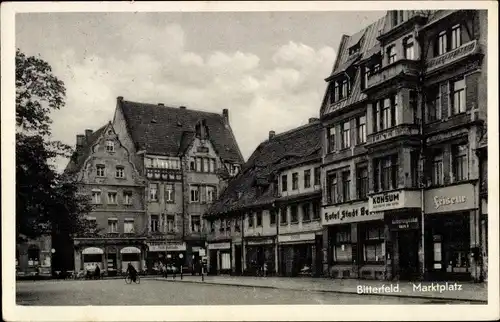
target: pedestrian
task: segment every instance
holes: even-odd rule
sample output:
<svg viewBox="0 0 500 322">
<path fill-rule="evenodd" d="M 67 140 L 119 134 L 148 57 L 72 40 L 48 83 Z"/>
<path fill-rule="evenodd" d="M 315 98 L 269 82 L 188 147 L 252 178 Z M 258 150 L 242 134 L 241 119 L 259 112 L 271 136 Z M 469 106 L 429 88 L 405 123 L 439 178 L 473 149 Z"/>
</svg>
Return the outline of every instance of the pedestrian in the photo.
<svg viewBox="0 0 500 322">
<path fill-rule="evenodd" d="M 95 278 L 96 279 L 100 279 L 100 269 L 98 265 L 97 264 L 94 272 Z"/>
</svg>

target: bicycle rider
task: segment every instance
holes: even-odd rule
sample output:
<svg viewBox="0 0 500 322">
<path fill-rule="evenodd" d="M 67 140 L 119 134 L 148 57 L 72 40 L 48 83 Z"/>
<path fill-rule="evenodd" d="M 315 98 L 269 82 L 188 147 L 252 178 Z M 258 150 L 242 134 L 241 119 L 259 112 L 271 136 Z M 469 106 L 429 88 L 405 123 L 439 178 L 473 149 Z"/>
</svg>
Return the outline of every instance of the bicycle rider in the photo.
<svg viewBox="0 0 500 322">
<path fill-rule="evenodd" d="M 127 271 L 126 272 L 133 282 L 136 282 L 137 276 L 137 271 L 134 266 L 130 263 L 128 263 Z"/>
</svg>

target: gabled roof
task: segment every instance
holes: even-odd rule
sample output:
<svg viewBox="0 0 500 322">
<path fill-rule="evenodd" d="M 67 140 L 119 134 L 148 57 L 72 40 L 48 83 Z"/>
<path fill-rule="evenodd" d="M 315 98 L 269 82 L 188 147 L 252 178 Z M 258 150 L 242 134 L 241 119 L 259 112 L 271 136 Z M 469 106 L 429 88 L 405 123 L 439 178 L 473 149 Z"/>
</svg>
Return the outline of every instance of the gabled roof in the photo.
<svg viewBox="0 0 500 322">
<path fill-rule="evenodd" d="M 90 135 L 88 138 L 85 138 L 83 147 L 77 147 L 77 148 L 71 157 L 64 171 L 64 174 L 71 175 L 75 174 L 80 171 L 85 161 L 91 154 L 92 147 L 97 141 L 110 123 L 108 123 L 101 127 Z"/>
<path fill-rule="evenodd" d="M 344 71 L 342 70 L 354 57 L 349 55 L 349 44 L 361 40 L 361 48 L 359 54 L 357 54 L 366 59 L 366 53 L 378 50 L 373 48 L 378 45 L 377 37 L 384 24 L 386 18 L 383 16 L 378 20 L 354 35 L 352 36 L 348 36 L 344 35 L 341 40 L 337 56 L 331 75 L 337 75 Z M 359 69 L 356 74 L 356 78 L 352 87 L 350 96 L 346 99 L 340 101 L 329 106 L 328 104 L 328 99 L 329 85 L 326 89 L 321 108 L 321 116 L 331 113 L 331 112 L 362 101 L 362 100 L 366 99 L 366 95 L 361 91 L 360 73 Z"/>
<path fill-rule="evenodd" d="M 268 205 L 275 201 L 274 188 L 275 182 L 273 179 L 277 172 L 285 168 L 309 162 L 317 161 L 321 161 L 321 137 L 322 125 L 318 120 L 308 124 L 281 134 L 277 134 L 272 138 L 261 143 L 243 166 L 240 174 L 230 181 L 227 187 L 219 198 L 212 206 L 207 213 L 210 214 L 223 214 L 260 206 Z"/>
<path fill-rule="evenodd" d="M 243 158 L 231 128 L 223 115 L 219 114 L 183 108 L 179 108 L 121 100 L 119 98 L 118 105 L 123 114 L 130 134 L 137 150 L 145 150 L 148 154 L 168 155 L 175 156 L 182 155 L 191 142 L 195 132 L 195 127 L 198 122 L 205 120 L 209 134 L 209 139 L 219 155 L 225 161 L 243 163 Z"/>
</svg>

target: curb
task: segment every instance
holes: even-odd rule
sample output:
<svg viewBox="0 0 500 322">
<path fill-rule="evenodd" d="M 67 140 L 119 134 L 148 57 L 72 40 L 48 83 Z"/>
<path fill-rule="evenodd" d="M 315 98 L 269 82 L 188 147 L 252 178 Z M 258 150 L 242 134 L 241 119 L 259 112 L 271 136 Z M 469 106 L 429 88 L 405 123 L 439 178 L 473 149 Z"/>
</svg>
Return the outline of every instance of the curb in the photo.
<svg viewBox="0 0 500 322">
<path fill-rule="evenodd" d="M 258 288 L 275 289 L 295 291 L 302 291 L 324 293 L 344 294 L 372 296 L 385 296 L 389 297 L 410 298 L 429 300 L 440 300 L 466 302 L 470 302 L 480 304 L 486 304 L 489 302 L 486 300 L 474 299 L 462 299 L 446 297 L 433 297 L 423 296 L 413 295 L 415 296 L 386 293 L 379 293 L 375 294 L 369 293 L 359 293 L 352 291 L 328 290 L 320 289 L 290 288 L 284 288 L 275 286 L 259 285 L 254 285 L 231 283 L 222 283 L 207 281 L 173 280 L 160 279 L 156 278 L 155 280 L 169 282 L 185 283 L 200 284 L 212 285 L 227 286 L 232 286 L 252 288 Z"/>
</svg>

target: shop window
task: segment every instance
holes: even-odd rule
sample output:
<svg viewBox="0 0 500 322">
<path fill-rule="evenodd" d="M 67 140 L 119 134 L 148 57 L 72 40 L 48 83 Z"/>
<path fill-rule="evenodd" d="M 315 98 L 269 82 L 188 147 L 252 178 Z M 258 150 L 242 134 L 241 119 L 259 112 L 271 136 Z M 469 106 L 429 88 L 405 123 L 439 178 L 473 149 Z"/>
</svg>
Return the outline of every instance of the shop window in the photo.
<svg viewBox="0 0 500 322">
<path fill-rule="evenodd" d="M 335 151 L 335 127 L 333 126 L 328 129 L 328 152 L 330 153 L 334 151 Z"/>
<path fill-rule="evenodd" d="M 314 185 L 317 186 L 321 185 L 321 168 L 318 167 L 314 169 Z"/>
<path fill-rule="evenodd" d="M 231 269 L 231 262 L 230 253 L 229 253 L 224 252 L 220 254 L 221 258 L 221 269 L 223 270 L 227 270 Z"/>
<path fill-rule="evenodd" d="M 290 207 L 291 211 L 291 223 L 294 224 L 298 223 L 298 207 L 297 205 L 293 205 Z"/>
<path fill-rule="evenodd" d="M 196 233 L 200 233 L 201 231 L 201 217 L 198 215 L 192 215 L 191 218 L 191 232 Z"/>
<path fill-rule="evenodd" d="M 379 262 L 384 261 L 385 254 L 384 233 L 384 228 L 379 226 L 377 227 L 367 227 L 365 237 L 365 241 L 363 246 L 363 250 L 364 262 Z"/>
<path fill-rule="evenodd" d="M 34 246 L 30 246 L 28 249 L 28 266 L 32 267 L 35 266 L 39 265 L 40 257 L 40 250 L 38 247 Z"/>
<path fill-rule="evenodd" d="M 303 222 L 307 222 L 311 220 L 311 216 L 310 211 L 311 213 L 311 208 L 309 203 L 306 203 L 302 205 L 302 220 Z"/>
<path fill-rule="evenodd" d="M 463 181 L 468 179 L 468 152 L 467 154 L 468 147 L 466 143 L 461 145 L 455 145 L 452 147 L 453 169 L 454 182 Z"/>
<path fill-rule="evenodd" d="M 356 120 L 357 130 L 357 142 L 358 144 L 362 144 L 366 142 L 366 117 L 364 114 L 363 116 L 359 116 Z"/>
<path fill-rule="evenodd" d="M 261 227 L 262 225 L 262 211 L 258 211 L 256 214 L 256 225 L 257 227 Z"/>
<path fill-rule="evenodd" d="M 350 200 L 350 186 L 351 182 L 350 175 L 350 171 L 343 171 L 342 174 L 342 190 L 343 202 L 346 202 Z"/>
<path fill-rule="evenodd" d="M 462 113 L 465 113 L 466 109 L 466 103 L 465 78 L 462 78 L 455 81 L 450 82 L 450 97 L 451 101 L 452 111 L 454 115 Z"/>
<path fill-rule="evenodd" d="M 153 232 L 159 232 L 159 216 L 157 215 L 151 215 L 150 218 L 150 231 Z"/>
<path fill-rule="evenodd" d="M 292 190 L 297 190 L 298 188 L 298 173 L 294 172 L 296 173 L 292 173 Z"/>
<path fill-rule="evenodd" d="M 271 210 L 270 213 L 270 225 L 275 225 L 276 223 L 276 210 Z"/>
<path fill-rule="evenodd" d="M 429 122 L 430 123 L 441 119 L 441 106 L 440 87 L 438 84 L 437 86 L 427 89 L 426 92 L 427 122 Z"/>
<path fill-rule="evenodd" d="M 124 222 L 124 233 L 134 233 L 134 219 L 125 219 Z"/>
<path fill-rule="evenodd" d="M 118 231 L 118 222 L 117 218 L 109 218 L 108 221 L 108 232 L 111 233 L 117 233 Z"/>
<path fill-rule="evenodd" d="M 342 124 L 342 149 L 345 149 L 350 147 L 350 120 L 346 121 Z"/>
<path fill-rule="evenodd" d="M 336 262 L 352 262 L 352 253 L 351 236 L 350 225 L 346 225 L 344 226 L 338 226 L 334 236 L 333 255 L 333 260 Z"/>
<path fill-rule="evenodd" d="M 357 168 L 357 195 L 358 199 L 363 199 L 367 198 L 368 188 L 368 169 L 366 166 L 362 166 Z"/>
<path fill-rule="evenodd" d="M 288 221 L 287 207 L 282 207 L 280 213 L 280 224 L 285 225 L 289 222 Z"/>
<path fill-rule="evenodd" d="M 149 186 L 149 197 L 150 201 L 158 201 L 158 184 L 154 183 L 151 183 Z"/>
<path fill-rule="evenodd" d="M 175 201 L 174 195 L 175 191 L 175 187 L 174 184 L 166 184 L 165 187 L 165 202 L 168 203 L 174 203 Z"/>
<path fill-rule="evenodd" d="M 437 185 L 435 186 L 443 185 L 444 181 L 443 170 L 443 161 L 442 152 L 440 151 L 434 154 L 432 161 L 432 175 L 431 179 L 432 185 Z"/>
<path fill-rule="evenodd" d="M 311 170 L 309 169 L 305 170 L 304 171 L 304 188 L 310 188 L 311 184 Z"/>
<path fill-rule="evenodd" d="M 337 203 L 341 200 L 339 195 L 338 188 L 337 173 L 333 173 L 327 174 L 328 186 L 328 203 L 332 204 Z"/>
<path fill-rule="evenodd" d="M 282 182 L 282 190 L 283 192 L 287 191 L 287 176 L 286 174 L 281 176 Z"/>
</svg>

